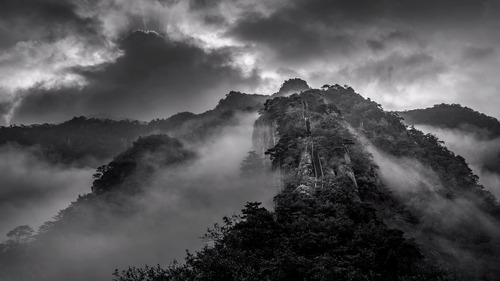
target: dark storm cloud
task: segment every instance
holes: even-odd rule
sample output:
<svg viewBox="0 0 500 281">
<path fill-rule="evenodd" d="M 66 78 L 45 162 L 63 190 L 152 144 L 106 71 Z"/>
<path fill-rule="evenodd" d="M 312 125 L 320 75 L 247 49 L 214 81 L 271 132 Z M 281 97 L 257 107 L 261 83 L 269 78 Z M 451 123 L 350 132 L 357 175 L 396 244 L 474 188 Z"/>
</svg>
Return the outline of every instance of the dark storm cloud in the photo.
<svg viewBox="0 0 500 281">
<path fill-rule="evenodd" d="M 483 20 L 485 16 L 489 16 L 488 11 L 500 8 L 494 4 L 499 2 L 495 0 L 478 1 L 462 0 L 457 1 L 451 0 L 443 0 L 435 1 L 431 0 L 417 1 L 408 1 L 393 1 L 394 15 L 402 19 L 412 22 L 423 24 L 427 21 L 433 24 L 437 22 L 445 23 L 464 24 Z"/>
<path fill-rule="evenodd" d="M 379 51 L 385 49 L 385 45 L 381 42 L 377 40 L 367 40 L 367 45 L 374 51 Z"/>
<path fill-rule="evenodd" d="M 264 15 L 257 13 L 249 13 L 227 32 L 228 35 L 251 44 L 257 44 L 274 53 L 278 60 L 287 61 L 295 61 L 300 62 L 308 59 L 325 57 L 332 53 L 343 54 L 349 53 L 354 46 L 350 35 L 345 31 L 335 27 L 343 21 L 334 15 L 336 9 L 331 9 L 331 3 L 326 1 L 321 9 L 317 1 L 299 2 L 286 6 L 269 16 Z"/>
<path fill-rule="evenodd" d="M 305 1 L 284 1 L 271 13 L 254 10 L 243 13 L 227 31 L 226 35 L 245 43 L 261 58 L 260 63 L 264 68 L 273 70 L 280 80 L 288 78 L 277 69 L 294 69 L 314 87 L 318 87 L 327 82 L 352 85 L 357 91 L 382 103 L 388 109 L 422 107 L 441 102 L 466 104 L 495 116 L 499 113 L 486 104 L 484 100 L 497 101 L 500 85 L 494 73 L 498 73 L 498 54 L 487 47 L 499 45 L 498 30 L 500 26 L 500 5 L 498 1 L 453 1 L 449 0 L 399 1 L 386 0 L 366 1 L 323 1 L 319 0 Z M 468 93 L 472 88 L 481 95 L 472 97 Z"/>
<path fill-rule="evenodd" d="M 339 53 L 346 53 L 353 47 L 349 38 L 343 34 L 330 34 L 327 32 L 321 31 L 321 27 L 313 24 L 302 23 L 295 18 L 278 12 L 270 17 L 266 18 L 256 15 L 252 16 L 241 22 L 227 34 L 242 40 L 256 44 L 260 44 L 275 53 L 278 58 L 284 60 L 303 60 L 325 56 L 332 52 Z"/>
<path fill-rule="evenodd" d="M 190 9 L 195 10 L 200 10 L 207 9 L 215 7 L 216 7 L 224 0 L 190 0 L 189 3 L 189 5 Z"/>
<path fill-rule="evenodd" d="M 37 87 L 26 91 L 25 97 L 15 112 L 13 119 L 13 123 L 51 122 L 63 120 L 75 115 L 104 114 L 113 116 L 146 119 L 168 116 L 183 110 L 200 111 L 208 110 L 231 89 L 240 89 L 257 82 L 258 78 L 255 73 L 246 78 L 237 68 L 230 66 L 231 49 L 222 49 L 206 51 L 187 41 L 173 41 L 154 32 L 136 31 L 120 41 L 120 47 L 125 54 L 113 63 L 96 68 L 82 68 L 74 70 L 87 79 L 89 85 L 82 89 L 68 88 L 46 90 Z"/>
<path fill-rule="evenodd" d="M 463 53 L 464 58 L 470 60 L 479 60 L 486 59 L 486 58 L 494 56 L 495 52 L 495 49 L 491 47 L 466 47 L 468 48 L 464 48 Z"/>
<path fill-rule="evenodd" d="M 398 44 L 405 45 L 413 44 L 418 46 L 422 46 L 423 44 L 414 34 L 407 31 L 405 32 L 398 30 L 394 30 L 396 31 L 391 31 L 376 38 L 372 38 L 367 40 L 367 44 L 371 50 L 376 52 L 380 51 L 387 50 L 390 45 Z"/>
<path fill-rule="evenodd" d="M 98 24 L 95 19 L 88 17 L 84 17 L 76 13 L 77 8 L 74 3 L 67 1 L 45 0 L 4 0 L 0 2 L 0 47 L 8 47 L 20 41 L 31 40 L 47 40 L 52 41 L 69 34 L 69 33 L 87 36 L 97 36 L 97 32 Z"/>
<path fill-rule="evenodd" d="M 430 55 L 422 53 L 418 53 L 406 55 L 396 53 L 379 60 L 370 61 L 363 65 L 356 66 L 352 75 L 364 80 L 371 81 L 375 80 L 386 83 L 394 81 L 396 83 L 409 83 L 431 79 L 446 69 L 445 65 L 437 61 Z"/>
<path fill-rule="evenodd" d="M 435 29 L 439 29 L 443 26 L 437 23 L 482 21 L 489 2 L 469 1 L 347 1 L 346 0 L 332 1 L 312 0 L 314 1 L 298 1 L 288 2 L 279 10 L 268 16 L 257 13 L 249 13 L 230 29 L 228 34 L 246 42 L 261 44 L 273 50 L 283 59 L 287 58 L 293 60 L 300 56 L 310 57 L 312 51 L 319 57 L 339 50 L 344 54 L 352 48 L 357 48 L 355 39 L 361 36 L 360 29 L 381 28 L 397 29 L 402 28 L 413 29 L 431 25 Z M 385 44 L 399 40 L 413 40 L 405 31 L 394 31 L 381 38 L 373 38 L 366 41 L 370 48 L 377 50 L 385 48 Z M 205 3 L 205 1 L 196 1 L 196 3 Z"/>
<path fill-rule="evenodd" d="M 222 94 L 230 90 L 272 92 L 283 80 L 292 77 L 304 77 L 314 88 L 329 83 L 349 84 L 363 94 L 384 102 L 389 100 L 388 109 L 409 108 L 405 100 L 416 100 L 415 93 L 423 93 L 420 106 L 433 105 L 437 92 L 448 92 L 456 100 L 446 100 L 444 96 L 442 102 L 460 102 L 485 111 L 480 101 L 470 104 L 461 89 L 478 88 L 486 98 L 493 98 L 500 86 L 492 74 L 498 71 L 498 53 L 488 47 L 500 43 L 494 35 L 500 26 L 496 16 L 500 10 L 498 1 L 464 1 L 438 0 L 410 1 L 378 0 L 374 1 L 320 0 L 265 1 L 247 0 L 139 0 L 135 1 L 107 0 L 92 0 L 76 2 L 48 0 L 20 1 L 6 0 L 0 29 L 5 47 L 20 42 L 3 59 L 11 66 L 0 68 L 0 86 L 9 90 L 4 99 L 11 104 L 21 96 L 26 98 L 18 109 L 16 122 L 60 121 L 63 116 L 98 114 L 102 113 L 146 119 L 171 114 L 172 109 L 198 111 L 210 108 Z M 137 28 L 156 30 L 168 37 L 163 52 L 146 41 L 131 48 L 118 40 L 126 33 Z M 120 55 L 114 48 L 116 44 L 127 53 L 115 64 L 111 63 Z M 393 83 L 398 85 L 367 85 L 371 81 Z M 480 83 L 475 76 L 490 79 Z M 82 90 L 73 87 L 85 84 L 89 84 Z M 7 124 L 11 116 L 3 114 Z M 44 44 L 55 39 L 57 44 Z M 383 77 L 375 77 L 379 69 Z M 156 52 L 156 58 L 146 56 Z M 22 13 L 23 7 L 32 12 Z M 66 49 L 71 60 L 66 60 Z M 38 102 L 48 105 L 37 107 Z M 398 96 L 397 101 L 388 96 Z M 196 94 L 200 100 L 194 102 Z"/>
</svg>

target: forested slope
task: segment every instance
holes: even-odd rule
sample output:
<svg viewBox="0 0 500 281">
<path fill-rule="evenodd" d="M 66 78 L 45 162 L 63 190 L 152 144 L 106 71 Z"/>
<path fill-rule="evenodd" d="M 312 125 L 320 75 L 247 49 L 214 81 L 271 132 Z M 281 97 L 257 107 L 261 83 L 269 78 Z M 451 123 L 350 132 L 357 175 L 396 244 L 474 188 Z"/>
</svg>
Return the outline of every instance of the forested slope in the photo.
<svg viewBox="0 0 500 281">
<path fill-rule="evenodd" d="M 474 132 L 475 130 L 481 137 L 495 138 L 500 136 L 500 122 L 495 118 L 476 111 L 470 108 L 456 104 L 437 104 L 432 107 L 421 109 L 416 109 L 396 112 L 405 119 L 405 123 L 409 125 L 428 125 L 442 128 L 453 129 L 462 129 Z"/>
<path fill-rule="evenodd" d="M 185 264 L 178 264 L 166 269 L 157 268 L 133 269 L 116 274 L 116 280 L 189 280 L 390 280 L 415 279 L 446 280 L 446 271 L 427 262 L 416 245 L 404 238 L 402 231 L 391 229 L 382 221 L 370 202 L 376 197 L 381 199 L 377 202 L 391 204 L 386 208 L 399 208 L 397 216 L 405 217 L 409 215 L 397 202 L 390 198 L 389 191 L 381 184 L 375 172 L 376 167 L 355 135 L 350 132 L 347 123 L 336 106 L 325 103 L 321 96 L 312 93 L 288 96 L 267 101 L 256 126 L 264 138 L 272 140 L 264 135 L 274 131 L 279 141 L 267 151 L 274 168 L 280 172 L 282 179 L 282 190 L 275 198 L 275 210 L 270 211 L 260 207 L 258 203 L 248 203 L 241 216 L 225 219 L 225 224 L 208 232 L 205 238 L 210 242 L 204 249 L 187 257 Z M 260 145 L 270 145 L 265 141 L 260 141 Z M 254 139 L 259 139 L 259 133 L 254 134 Z"/>
<path fill-rule="evenodd" d="M 258 202 L 248 203 L 239 215 L 224 218 L 222 223 L 209 230 L 204 237 L 205 247 L 188 255 L 183 263 L 174 262 L 167 267 L 131 268 L 115 272 L 114 280 L 437 280 L 499 280 L 500 274 L 498 267 L 499 259 L 500 207 L 495 197 L 483 188 L 463 158 L 448 150 L 436 137 L 404 125 L 399 114 L 384 111 L 379 104 L 364 98 L 349 87 L 325 85 L 322 89 L 309 89 L 296 94 L 268 99 L 261 107 L 254 128 L 252 150 L 242 162 L 242 177 L 252 178 L 248 183 L 276 188 L 279 192 L 274 198 L 274 208 L 265 208 Z M 7 261 L 4 270 L 23 280 L 33 280 L 41 273 L 36 252 L 68 235 L 90 235 L 113 232 L 119 221 L 120 229 L 139 212 L 141 221 L 155 214 L 141 211 L 148 204 L 138 200 L 148 187 L 155 197 L 157 190 L 149 184 L 152 173 L 176 167 L 175 173 L 179 173 L 197 156 L 189 149 L 219 133 L 225 125 L 238 124 L 239 114 L 251 112 L 262 105 L 258 102 L 248 109 L 245 105 L 257 98 L 234 92 L 230 96 L 241 111 L 215 109 L 199 115 L 181 113 L 163 121 L 157 119 L 146 126 L 154 126 L 154 131 L 162 131 L 171 126 L 170 137 L 160 134 L 141 138 L 130 148 L 117 156 L 108 164 L 97 169 L 91 193 L 80 197 L 52 221 L 44 224 L 36 234 L 27 233 L 3 243 L 1 258 Z M 266 176 L 271 169 L 275 181 Z M 162 186 L 165 193 L 174 186 Z M 191 169 L 183 180 L 189 181 Z M 237 185 L 238 181 L 223 183 Z"/>
<path fill-rule="evenodd" d="M 200 114 L 185 112 L 178 113 L 166 119 L 155 119 L 149 122 L 140 122 L 136 120 L 117 120 L 77 117 L 65 122 L 58 124 L 13 125 L 6 127 L 0 127 L 0 145 L 14 145 L 34 151 L 37 156 L 50 162 L 66 165 L 88 166 L 93 167 L 97 166 L 129 148 L 138 137 L 154 134 L 167 134 L 185 141 L 195 143 L 217 132 L 216 128 L 234 123 L 236 115 L 240 112 L 256 112 L 262 105 L 268 97 L 263 95 L 250 95 L 238 92 L 231 92 L 220 100 L 216 108 Z"/>
</svg>

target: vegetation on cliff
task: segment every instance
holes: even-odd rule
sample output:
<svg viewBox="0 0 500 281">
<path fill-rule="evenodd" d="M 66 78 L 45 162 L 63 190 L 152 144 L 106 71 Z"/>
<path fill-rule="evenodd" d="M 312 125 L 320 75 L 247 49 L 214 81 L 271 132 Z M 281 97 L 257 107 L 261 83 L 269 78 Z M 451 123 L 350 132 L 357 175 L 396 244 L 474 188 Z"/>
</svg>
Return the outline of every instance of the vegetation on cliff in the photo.
<svg viewBox="0 0 500 281">
<path fill-rule="evenodd" d="M 469 280 L 497 280 L 500 275 L 498 264 L 500 221 L 500 207 L 494 196 L 483 188 L 463 158 L 449 150 L 434 136 L 404 125 L 398 113 L 384 111 L 379 104 L 363 97 L 347 86 L 326 85 L 320 89 L 303 89 L 301 93 L 275 97 L 261 104 L 261 96 L 231 92 L 218 108 L 201 114 L 180 113 L 166 120 L 154 120 L 148 124 L 136 124 L 157 132 L 167 131 L 179 140 L 161 134 L 140 138 L 131 147 L 97 170 L 91 193 L 80 197 L 52 221 L 45 223 L 35 235 L 29 229 L 2 244 L 0 258 L 5 260 L 5 270 L 29 280 L 37 275 L 35 251 L 73 231 L 83 235 L 97 233 L 103 229 L 114 229 L 114 219 L 131 217 L 140 208 L 132 198 L 144 191 L 153 171 L 159 167 L 178 166 L 190 161 L 195 155 L 182 144 L 196 145 L 237 120 L 238 112 L 228 108 L 251 112 L 261 106 L 254 128 L 253 147 L 241 163 L 241 176 L 256 184 L 269 184 L 270 178 L 265 176 L 266 183 L 257 179 L 262 175 L 274 171 L 275 186 L 280 191 L 274 198 L 274 209 L 264 208 L 259 202 L 247 203 L 241 214 L 225 218 L 204 235 L 205 246 L 201 250 L 188 254 L 184 262 L 174 262 L 166 268 L 159 266 L 139 268 L 135 267 L 113 273 L 115 281 L 164 280 Z"/>
<path fill-rule="evenodd" d="M 422 109 L 418 109 L 396 112 L 405 119 L 405 123 L 412 125 L 420 124 L 449 129 L 464 129 L 470 131 L 479 133 L 478 135 L 482 137 L 493 138 L 500 137 L 500 122 L 495 118 L 476 111 L 470 108 L 456 104 L 437 104 L 432 107 Z"/>
<path fill-rule="evenodd" d="M 275 208 L 272 212 L 254 203 L 248 203 L 240 216 L 224 219 L 224 225 L 217 225 L 204 236 L 208 245 L 194 254 L 188 254 L 184 264 L 175 263 L 165 270 L 160 267 L 132 268 L 121 272 L 115 272 L 115 280 L 125 281 L 132 280 L 357 280 L 447 280 L 446 272 L 438 267 L 429 264 L 413 242 L 404 238 L 402 231 L 389 228 L 379 218 L 374 208 L 360 199 L 372 193 L 387 197 L 388 190 L 376 181 L 375 166 L 354 135 L 350 132 L 339 110 L 313 93 L 289 96 L 267 100 L 260 118 L 277 124 L 278 143 L 268 150 L 274 169 L 280 169 L 283 175 L 283 190 L 275 198 Z"/>
</svg>

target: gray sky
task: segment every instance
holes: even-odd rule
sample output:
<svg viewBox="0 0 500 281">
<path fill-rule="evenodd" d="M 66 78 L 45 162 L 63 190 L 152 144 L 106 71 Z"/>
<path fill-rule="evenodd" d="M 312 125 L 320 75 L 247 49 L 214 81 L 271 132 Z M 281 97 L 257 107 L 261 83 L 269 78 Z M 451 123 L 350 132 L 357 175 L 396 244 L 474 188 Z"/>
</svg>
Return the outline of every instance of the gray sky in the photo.
<svg viewBox="0 0 500 281">
<path fill-rule="evenodd" d="M 107 115 L 145 120 L 166 117 L 184 110 L 200 112 L 211 108 L 231 90 L 267 94 L 275 93 L 285 78 L 302 77 L 314 88 L 326 84 L 348 84 L 364 96 L 375 100 L 387 109 L 407 109 L 425 107 L 438 103 L 459 103 L 499 118 L 500 92 L 500 49 L 500 0 L 432 0 L 413 1 L 376 0 L 372 1 L 335 0 L 323 1 L 316 0 L 270 1 L 244 0 L 92 0 L 78 1 L 56 0 L 2 0 L 0 4 L 0 104 L 1 124 L 59 122 L 77 115 Z M 138 29 L 144 32 L 131 32 Z"/>
</svg>

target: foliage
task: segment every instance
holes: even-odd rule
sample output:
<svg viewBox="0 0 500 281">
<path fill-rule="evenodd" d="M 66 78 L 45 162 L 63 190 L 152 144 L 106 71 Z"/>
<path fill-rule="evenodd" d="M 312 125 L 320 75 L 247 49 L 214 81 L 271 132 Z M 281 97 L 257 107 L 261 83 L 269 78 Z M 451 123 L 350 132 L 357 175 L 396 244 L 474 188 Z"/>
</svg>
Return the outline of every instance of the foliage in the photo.
<svg viewBox="0 0 500 281">
<path fill-rule="evenodd" d="M 153 170 L 152 165 L 171 165 L 193 157 L 193 153 L 183 149 L 183 145 L 177 140 L 165 135 L 149 135 L 151 136 L 139 138 L 133 145 L 133 146 L 117 156 L 107 165 L 97 168 L 97 172 L 94 176 L 95 180 L 92 187 L 92 192 L 97 193 L 107 191 L 115 187 L 122 186 L 125 180 L 129 180 L 135 171 L 139 170 L 143 171 L 143 176 L 135 185 L 134 190 L 138 189 L 137 187 L 143 185 L 142 179 L 148 177 L 148 171 Z M 156 159 L 147 159 L 153 157 Z"/>
<path fill-rule="evenodd" d="M 254 151 L 249 151 L 247 156 L 242 162 L 240 166 L 241 175 L 245 177 L 252 177 L 264 174 L 268 172 L 269 172 L 270 168 L 267 164 L 267 163 L 263 157 Z"/>
<path fill-rule="evenodd" d="M 274 168 L 282 172 L 283 189 L 274 199 L 275 207 L 272 211 L 261 207 L 260 203 L 248 203 L 239 215 L 223 219 L 223 224 L 214 226 L 203 237 L 207 244 L 194 254 L 188 253 L 184 263 L 175 262 L 165 268 L 159 266 L 133 267 L 113 273 L 115 281 L 162 280 L 450 280 L 448 272 L 436 264 L 444 259 L 453 264 L 465 267 L 452 257 L 443 257 L 438 249 L 429 249 L 446 239 L 477 259 L 494 260 L 498 248 L 486 234 L 463 223 L 454 228 L 447 228 L 443 222 L 446 218 L 426 216 L 408 202 L 392 194 L 378 177 L 377 168 L 359 136 L 367 139 L 382 151 L 395 157 L 411 157 L 436 172 L 443 185 L 446 200 L 468 200 L 472 207 L 485 212 L 493 217 L 500 213 L 496 199 L 477 184 L 477 179 L 463 159 L 451 152 L 435 137 L 405 126 L 398 114 L 384 111 L 379 104 L 363 98 L 348 86 L 326 85 L 320 90 L 310 90 L 287 97 L 277 97 L 266 101 L 259 120 L 275 122 L 279 139 L 276 145 L 267 150 Z M 156 134 L 138 139 L 109 163 L 97 169 L 92 193 L 80 197 L 51 221 L 41 226 L 33 242 L 14 247 L 2 243 L 0 258 L 3 262 L 12 257 L 20 257 L 28 265 L 32 258 L 26 248 L 58 237 L 71 229 L 84 235 L 106 227 L 113 227 L 113 221 L 105 215 L 114 212 L 123 217 L 134 211 L 128 199 L 142 190 L 154 165 L 178 165 L 194 156 L 177 140 L 162 134 Z M 180 113 L 167 120 L 154 120 L 147 126 L 155 132 L 166 130 L 172 135 L 195 141 L 200 141 L 215 133 L 223 126 L 235 123 L 237 111 L 221 109 L 227 106 L 222 104 L 219 109 L 200 114 Z M 258 173 L 263 169 L 261 156 L 252 150 L 241 164 L 242 173 Z M 495 268 L 485 266 L 476 272 L 461 276 L 464 270 L 457 269 L 458 279 L 495 279 Z M 240 101 L 247 99 L 239 93 L 230 93 L 229 107 L 241 107 Z M 387 221 L 404 228 L 405 232 L 387 226 Z M 417 245 L 410 236 L 415 236 L 428 243 Z M 414 199 L 429 199 L 428 194 L 417 193 Z"/>
<path fill-rule="evenodd" d="M 499 276 L 500 272 L 495 266 L 495 257 L 500 250 L 497 243 L 491 239 L 497 232 L 489 227 L 495 225 L 493 229 L 499 229 L 498 217 L 500 213 L 500 205 L 494 196 L 478 184 L 478 178 L 472 171 L 463 158 L 447 149 L 440 140 L 430 134 L 426 134 L 412 127 L 405 126 L 397 113 L 384 111 L 379 105 L 369 99 L 365 99 L 351 89 L 335 85 L 322 91 L 312 90 L 329 102 L 335 104 L 352 127 L 365 137 L 379 150 L 398 159 L 413 159 L 433 172 L 437 177 L 439 186 L 435 186 L 437 192 L 426 192 L 422 190 L 414 190 L 409 197 L 397 197 L 389 194 L 391 198 L 396 198 L 399 204 L 393 205 L 392 200 L 380 202 L 380 196 L 388 197 L 381 192 L 371 192 L 362 196 L 365 201 L 368 197 L 377 199 L 374 205 L 379 211 L 381 206 L 388 206 L 390 210 L 398 210 L 401 204 L 406 208 L 400 217 L 391 215 L 386 218 L 405 230 L 408 234 L 419 238 L 419 242 L 424 245 L 425 253 L 440 262 L 444 261 L 457 267 L 457 275 L 465 280 L 480 279 L 488 280 L 486 276 Z M 475 211 L 469 210 L 470 214 L 462 216 L 452 212 L 448 214 L 455 216 L 451 225 L 447 222 L 450 218 L 439 213 L 433 214 L 431 210 L 421 209 L 419 202 L 435 202 L 436 207 L 443 206 L 452 206 L 459 208 L 461 202 L 467 202 Z M 473 223 L 470 218 L 479 212 L 487 223 Z M 367 188 L 374 190 L 373 183 L 363 179 L 365 186 L 359 190 Z M 475 258 L 464 259 L 462 251 Z M 491 252 L 484 252 L 485 242 Z M 456 104 L 453 110 L 462 110 Z M 387 209 L 380 213 L 387 215 Z M 486 240 L 480 237 L 491 237 Z M 443 241 L 449 243 L 445 247 Z M 461 270 L 466 267 L 470 270 Z M 449 106 L 437 106 L 445 108 Z M 408 211 L 408 215 L 402 215 Z"/>
<path fill-rule="evenodd" d="M 236 124 L 237 120 L 236 112 L 256 112 L 268 96 L 254 95 L 249 95 L 237 92 L 231 92 L 225 98 L 220 100 L 218 105 L 215 109 L 199 114 L 187 112 L 182 112 L 165 119 L 155 119 L 148 123 L 131 120 L 116 120 L 80 117 L 75 117 L 68 121 L 58 124 L 13 125 L 6 127 L 0 127 L 0 145 L 14 144 L 23 147 L 36 147 L 39 157 L 49 162 L 94 167 L 129 148 L 138 138 L 154 134 L 167 133 L 171 136 L 193 143 L 200 142 L 216 134 L 224 126 Z"/>
<path fill-rule="evenodd" d="M 424 109 L 418 109 L 398 112 L 398 115 L 402 116 L 408 124 L 412 125 L 421 124 L 450 129 L 460 129 L 465 128 L 474 130 L 477 129 L 485 131 L 489 138 L 493 139 L 500 136 L 500 122 L 495 118 L 473 110 L 473 109 L 457 104 L 437 104 L 432 107 Z"/>
<path fill-rule="evenodd" d="M 252 94 L 248 94 L 232 91 L 226 95 L 225 98 L 220 100 L 215 110 L 225 111 L 230 110 L 246 110 L 259 109 L 263 106 L 261 105 L 270 97 L 265 95 Z"/>
<path fill-rule="evenodd" d="M 260 118 L 276 120 L 280 140 L 276 145 L 268 150 L 274 165 L 284 171 L 284 190 L 275 197 L 275 211 L 269 211 L 257 203 L 248 203 L 240 216 L 225 218 L 223 226 L 217 225 L 203 237 L 208 243 L 202 250 L 187 256 L 184 264 L 175 264 L 166 269 L 132 268 L 114 274 L 116 281 L 143 280 L 424 280 L 448 280 L 447 272 L 428 263 L 414 243 L 404 238 L 402 231 L 388 228 L 378 217 L 375 210 L 368 204 L 362 202 L 347 171 L 356 171 L 362 198 L 376 192 L 379 198 L 386 196 L 384 187 L 377 183 L 373 163 L 349 130 L 337 107 L 326 104 L 318 95 L 307 93 L 268 100 Z M 299 175 L 303 151 L 308 151 L 312 145 L 316 152 L 310 152 L 314 161 L 323 163 L 323 168 L 329 171 L 314 179 L 312 175 Z M 244 163 L 244 167 L 253 167 L 252 163 L 260 156 L 251 151 Z M 310 193 L 297 192 L 299 185 L 310 184 L 316 180 L 315 188 L 309 187 Z M 306 130 L 308 120 L 310 124 L 310 134 Z M 345 159 L 350 154 L 350 161 Z"/>
<path fill-rule="evenodd" d="M 107 159 L 119 153 L 131 145 L 133 140 L 139 136 L 147 133 L 147 127 L 138 121 L 123 120 L 119 121 L 80 117 L 75 118 L 57 125 L 53 124 L 32 125 L 28 126 L 23 125 L 6 127 L 0 127 L 0 144 L 14 143 L 23 146 L 38 146 L 42 152 L 40 156 L 52 162 L 68 164 L 92 164 L 98 161 Z"/>
<path fill-rule="evenodd" d="M 22 225 L 15 228 L 7 233 L 7 237 L 8 237 L 13 241 L 16 243 L 22 243 L 26 242 L 33 236 L 34 232 L 34 231 L 30 226 L 26 225 Z"/>
<path fill-rule="evenodd" d="M 309 90 L 310 88 L 306 81 L 303 80 L 299 78 L 294 78 L 284 81 L 284 82 L 277 93 L 273 94 L 273 97 L 284 96 L 295 93 L 299 93 L 303 91 Z"/>
<path fill-rule="evenodd" d="M 261 207 L 259 203 L 248 203 L 239 217 L 225 220 L 224 226 L 216 228 L 209 236 L 213 238 L 211 246 L 206 246 L 200 251 L 194 254 L 188 254 L 185 264 L 174 264 L 165 270 L 158 267 L 134 268 L 114 273 L 115 281 L 146 280 L 423 280 L 447 280 L 445 272 L 422 261 L 422 257 L 415 245 L 403 238 L 401 231 L 387 229 L 384 225 L 373 220 L 373 215 L 361 206 L 351 205 L 350 199 L 338 193 L 323 192 L 314 200 L 305 200 L 292 193 L 281 194 L 275 214 Z"/>
<path fill-rule="evenodd" d="M 350 88 L 346 88 L 336 85 L 330 87 L 327 91 L 312 90 L 323 97 L 327 102 L 334 103 L 341 111 L 351 126 L 358 129 L 367 139 L 379 149 L 391 155 L 399 157 L 413 157 L 424 165 L 430 167 L 439 177 L 445 188 L 455 196 L 462 196 L 467 197 L 472 195 L 482 199 L 485 203 L 480 207 L 490 213 L 500 214 L 500 206 L 490 199 L 493 195 L 485 190 L 478 182 L 478 177 L 472 171 L 462 157 L 455 154 L 449 150 L 433 135 L 424 133 L 412 127 L 409 128 L 403 124 L 402 119 L 397 113 L 384 111 L 380 105 L 356 93 Z"/>
</svg>

